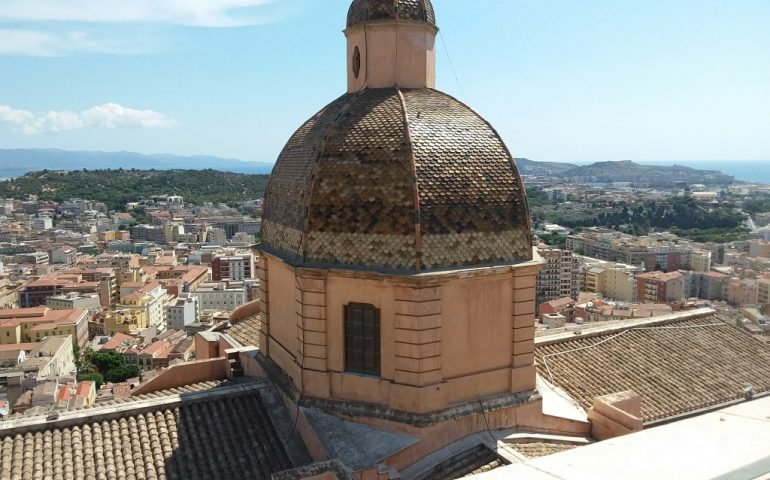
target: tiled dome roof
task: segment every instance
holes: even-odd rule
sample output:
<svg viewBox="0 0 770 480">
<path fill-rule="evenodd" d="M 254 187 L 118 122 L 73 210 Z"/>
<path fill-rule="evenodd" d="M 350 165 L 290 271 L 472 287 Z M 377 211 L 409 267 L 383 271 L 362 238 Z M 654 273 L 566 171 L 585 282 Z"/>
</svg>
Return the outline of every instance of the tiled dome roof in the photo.
<svg viewBox="0 0 770 480">
<path fill-rule="evenodd" d="M 434 89 L 399 90 L 399 88 L 371 89 L 344 95 L 316 114 L 293 135 L 279 157 L 268 184 L 263 217 L 263 248 L 294 265 L 347 268 L 408 273 L 531 260 L 531 228 L 524 189 L 513 158 L 500 138 L 490 125 L 464 104 Z"/>
<path fill-rule="evenodd" d="M 436 25 L 434 10 L 430 0 L 354 0 L 349 9 L 347 23 L 348 28 L 363 22 L 381 20 L 407 20 L 424 22 L 434 26 Z"/>
</svg>

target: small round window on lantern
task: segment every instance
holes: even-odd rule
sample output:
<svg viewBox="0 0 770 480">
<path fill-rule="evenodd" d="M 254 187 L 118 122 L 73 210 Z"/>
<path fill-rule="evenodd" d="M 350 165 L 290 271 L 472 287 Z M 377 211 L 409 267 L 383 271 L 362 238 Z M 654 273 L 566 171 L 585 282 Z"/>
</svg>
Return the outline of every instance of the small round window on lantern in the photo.
<svg viewBox="0 0 770 480">
<path fill-rule="evenodd" d="M 361 58 L 360 51 L 357 45 L 354 50 L 352 62 L 352 66 L 354 75 L 356 79 L 359 77 L 361 65 Z"/>
</svg>

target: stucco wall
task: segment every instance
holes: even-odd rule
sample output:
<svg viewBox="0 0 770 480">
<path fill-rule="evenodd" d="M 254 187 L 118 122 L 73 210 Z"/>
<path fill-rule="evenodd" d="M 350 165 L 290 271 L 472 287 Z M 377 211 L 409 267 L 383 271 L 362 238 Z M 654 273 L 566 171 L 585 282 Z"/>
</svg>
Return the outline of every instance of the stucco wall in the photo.
<svg viewBox="0 0 770 480">
<path fill-rule="evenodd" d="M 521 265 L 412 276 L 400 276 L 338 270 L 296 269 L 267 254 L 263 254 L 269 267 L 264 273 L 268 284 L 269 312 L 263 311 L 269 325 L 270 347 L 265 353 L 293 379 L 295 386 L 308 396 L 382 404 L 398 410 L 423 413 L 497 394 L 534 389 L 534 286 L 539 265 L 538 260 Z M 380 310 L 381 375 L 376 377 L 345 372 L 344 345 L 344 306 L 350 303 L 370 303 Z"/>
<path fill-rule="evenodd" d="M 381 88 L 397 86 L 411 88 L 435 87 L 435 41 L 436 29 L 427 25 L 400 25 L 394 22 L 382 22 L 375 25 L 359 25 L 346 31 L 348 43 L 347 58 L 348 91 L 353 92 L 366 88 Z M 352 66 L 353 55 L 357 46 L 360 53 L 360 72 L 358 78 L 355 77 Z"/>
</svg>

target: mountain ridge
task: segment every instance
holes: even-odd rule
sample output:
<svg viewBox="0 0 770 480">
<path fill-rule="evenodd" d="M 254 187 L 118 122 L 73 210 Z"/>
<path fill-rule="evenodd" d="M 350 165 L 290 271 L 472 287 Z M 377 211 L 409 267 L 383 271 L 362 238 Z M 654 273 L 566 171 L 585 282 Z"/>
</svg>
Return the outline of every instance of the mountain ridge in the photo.
<svg viewBox="0 0 770 480">
<path fill-rule="evenodd" d="M 21 176 L 31 171 L 48 170 L 101 170 L 108 169 L 173 170 L 202 170 L 214 168 L 235 173 L 252 174 L 270 174 L 273 164 L 253 162 L 202 155 L 185 156 L 168 154 L 145 154 L 123 151 L 71 151 L 59 149 L 41 149 L 0 149 L 0 178 L 12 178 Z"/>
<path fill-rule="evenodd" d="M 214 169 L 227 172 L 246 174 L 270 174 L 274 165 L 270 163 L 245 161 L 204 155 L 183 156 L 168 154 L 141 154 L 133 152 L 75 151 L 42 148 L 38 149 L 0 149 L 0 178 L 17 178 L 29 172 L 44 170 L 62 171 L 135 169 L 140 170 L 198 170 Z M 624 182 L 657 186 L 671 186 L 680 181 L 688 183 L 703 183 L 709 185 L 728 185 L 735 181 L 734 177 L 715 170 L 701 170 L 675 164 L 670 166 L 646 165 L 628 160 L 595 162 L 589 166 L 563 162 L 544 162 L 518 157 L 515 162 L 521 174 L 528 176 L 547 176 L 567 181 L 591 183 L 603 183 Z"/>
</svg>

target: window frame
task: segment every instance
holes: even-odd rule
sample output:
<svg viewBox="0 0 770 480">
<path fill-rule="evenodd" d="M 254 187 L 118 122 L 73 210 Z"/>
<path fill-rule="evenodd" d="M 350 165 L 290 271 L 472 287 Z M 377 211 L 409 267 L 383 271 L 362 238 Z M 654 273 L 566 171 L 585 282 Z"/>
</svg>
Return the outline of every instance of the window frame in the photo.
<svg viewBox="0 0 770 480">
<path fill-rule="evenodd" d="M 360 375 L 375 377 L 381 377 L 381 320 L 380 309 L 371 304 L 351 302 L 343 307 L 344 357 L 345 372 Z"/>
</svg>

